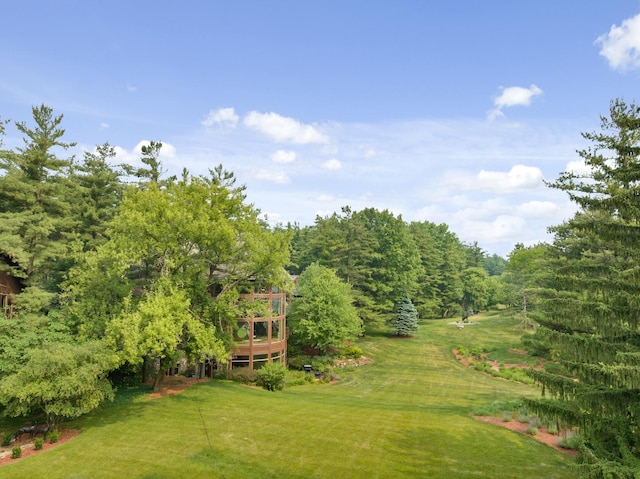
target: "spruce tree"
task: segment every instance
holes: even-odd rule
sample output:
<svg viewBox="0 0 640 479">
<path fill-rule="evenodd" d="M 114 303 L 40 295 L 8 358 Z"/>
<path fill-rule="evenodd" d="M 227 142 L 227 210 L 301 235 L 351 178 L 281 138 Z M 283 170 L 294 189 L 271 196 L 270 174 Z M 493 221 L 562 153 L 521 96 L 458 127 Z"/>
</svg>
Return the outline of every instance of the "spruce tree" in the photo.
<svg viewBox="0 0 640 479">
<path fill-rule="evenodd" d="M 579 450 L 579 469 L 582 477 L 635 478 L 640 470 L 640 201 L 640 107 L 618 100 L 611 103 L 609 117 L 601 117 L 602 131 L 582 134 L 593 145 L 578 152 L 588 169 L 588 173 L 565 172 L 550 186 L 566 192 L 581 209 L 572 219 L 553 229 L 555 237 L 547 263 L 543 292 L 535 317 L 539 324 L 537 336 L 549 349 L 556 364 L 555 369 L 530 372 L 550 397 L 530 404 L 539 412 L 556 418 L 561 425 L 577 427 L 584 441 Z"/>
<path fill-rule="evenodd" d="M 394 334 L 398 336 L 409 336 L 418 329 L 418 313 L 416 309 L 408 295 L 405 296 L 396 306 L 397 315 L 392 323 L 394 330 Z"/>
</svg>

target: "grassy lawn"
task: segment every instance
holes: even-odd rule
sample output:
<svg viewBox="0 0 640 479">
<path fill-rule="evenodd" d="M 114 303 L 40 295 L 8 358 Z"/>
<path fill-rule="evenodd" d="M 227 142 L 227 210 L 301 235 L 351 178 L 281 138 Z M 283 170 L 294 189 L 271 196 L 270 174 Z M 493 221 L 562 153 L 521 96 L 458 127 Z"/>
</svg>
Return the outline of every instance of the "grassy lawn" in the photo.
<svg viewBox="0 0 640 479">
<path fill-rule="evenodd" d="M 518 345 L 522 330 L 517 330 L 515 320 L 501 316 L 473 316 L 479 324 L 459 330 L 445 321 L 423 321 L 419 332 L 411 339 L 388 338 L 384 335 L 369 335 L 358 344 L 375 362 L 345 375 L 340 383 L 297 386 L 273 393 L 228 382 L 204 382 L 178 395 L 146 401 L 147 390 L 139 389 L 120 392 L 117 401 L 68 426 L 82 428 L 82 433 L 73 440 L 54 449 L 0 468 L 0 478 L 191 478 L 378 478 L 382 479 L 416 477 L 427 478 L 573 478 L 570 458 L 525 436 L 471 419 L 469 412 L 475 406 L 539 393 L 534 388 L 481 374 L 456 362 L 451 350 L 459 344 L 490 346 L 507 350 Z"/>
</svg>

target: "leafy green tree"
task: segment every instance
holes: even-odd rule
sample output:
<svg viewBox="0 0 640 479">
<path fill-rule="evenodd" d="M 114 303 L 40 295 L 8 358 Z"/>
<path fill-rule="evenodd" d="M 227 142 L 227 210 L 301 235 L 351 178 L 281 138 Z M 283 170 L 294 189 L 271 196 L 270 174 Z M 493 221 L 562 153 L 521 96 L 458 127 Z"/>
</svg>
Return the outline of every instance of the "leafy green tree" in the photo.
<svg viewBox="0 0 640 479">
<path fill-rule="evenodd" d="M 601 117 L 601 131 L 582 134 L 593 145 L 578 152 L 588 169 L 588 173 L 564 172 L 551 186 L 567 193 L 581 209 L 572 219 L 553 229 L 555 236 L 545 267 L 548 274 L 544 279 L 545 289 L 535 316 L 539 324 L 538 335 L 547 346 L 561 369 L 557 373 L 543 370 L 530 372 L 551 397 L 531 404 L 538 411 L 579 429 L 584 441 L 579 451 L 580 472 L 583 477 L 635 478 L 640 468 L 640 328 L 640 238 L 638 227 L 640 223 L 640 207 L 637 199 L 640 194 L 640 107 L 617 100 L 611 103 L 609 117 Z"/>
<path fill-rule="evenodd" d="M 461 306 L 464 313 L 471 309 L 482 309 L 487 306 L 489 298 L 489 276 L 483 268 L 475 267 L 466 268 L 462 273 L 462 277 L 463 293 Z"/>
<path fill-rule="evenodd" d="M 137 364 L 142 362 L 145 357 L 159 364 L 153 386 L 154 391 L 158 389 L 167 369 L 179 359 L 181 352 L 188 352 L 192 363 L 200 362 L 210 357 L 225 357 L 226 351 L 222 342 L 216 337 L 215 330 L 198 321 L 192 314 L 186 293 L 169 284 L 163 280 L 130 312 L 122 315 L 110 322 L 107 327 L 106 334 L 107 341 L 113 350 L 118 351 L 121 363 Z"/>
<path fill-rule="evenodd" d="M 483 260 L 482 265 L 490 276 L 499 276 L 503 273 L 508 261 L 504 258 L 496 254 L 489 256 L 485 256 Z"/>
<path fill-rule="evenodd" d="M 65 131 L 60 126 L 63 116 L 54 116 L 51 108 L 42 105 L 32 109 L 35 126 L 31 127 L 22 122 L 15 122 L 16 127 L 24 136 L 24 146 L 13 151 L 0 150 L 0 241 L 0 256 L 9 259 L 0 263 L 0 267 L 14 277 L 20 278 L 25 287 L 23 292 L 15 298 L 15 303 L 23 309 L 46 309 L 52 301 L 62 274 L 59 263 L 61 258 L 66 258 L 70 242 L 66 235 L 73 229 L 74 221 L 70 213 L 70 204 L 74 187 L 68 180 L 73 159 L 61 159 L 56 156 L 56 151 L 70 148 L 75 144 L 62 141 Z"/>
<path fill-rule="evenodd" d="M 3 414 L 10 416 L 32 416 L 45 415 L 48 421 L 54 422 L 60 418 L 75 418 L 94 409 L 105 400 L 113 400 L 114 393 L 107 376 L 114 365 L 114 355 L 99 341 L 85 343 L 65 342 L 48 342 L 37 348 L 25 352 L 26 363 L 15 372 L 0 379 L 0 403 L 4 408 Z"/>
<path fill-rule="evenodd" d="M 398 336 L 409 336 L 418 329 L 418 313 L 410 298 L 406 295 L 396 306 L 396 311 L 397 313 L 395 318 L 392 322 L 392 326 L 394 330 L 394 334 Z"/>
<path fill-rule="evenodd" d="M 66 293 L 71 321 L 80 335 L 89 339 L 107 336 L 123 360 L 131 364 L 159 361 L 161 366 L 156 388 L 163 376 L 165 366 L 176 359 L 177 354 L 185 354 L 193 363 L 212 356 L 224 362 L 233 343 L 231 333 L 239 312 L 237 303 L 239 290 L 257 285 L 287 287 L 289 280 L 284 268 L 289 259 L 290 233 L 284 229 L 271 230 L 259 217 L 259 211 L 245 203 L 244 188 L 235 186 L 235 177 L 220 166 L 211 172 L 209 177 L 191 177 L 185 174 L 180 181 L 167 181 L 162 185 L 152 183 L 127 192 L 109 228 L 109 241 L 85 257 L 70 273 Z"/>
<path fill-rule="evenodd" d="M 299 278 L 295 296 L 290 307 L 288 315 L 288 322 L 294 335 L 301 339 L 304 344 L 314 347 L 324 353 L 330 348 L 340 347 L 345 341 L 356 338 L 362 331 L 361 321 L 352 302 L 351 286 L 339 279 L 333 271 L 319 264 L 315 263 L 306 268 Z"/>
</svg>

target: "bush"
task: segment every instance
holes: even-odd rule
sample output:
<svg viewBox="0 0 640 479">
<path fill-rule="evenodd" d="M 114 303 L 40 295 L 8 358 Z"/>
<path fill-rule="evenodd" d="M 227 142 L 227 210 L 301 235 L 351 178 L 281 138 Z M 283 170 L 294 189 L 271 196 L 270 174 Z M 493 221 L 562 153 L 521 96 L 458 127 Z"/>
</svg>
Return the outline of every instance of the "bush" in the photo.
<svg viewBox="0 0 640 479">
<path fill-rule="evenodd" d="M 349 359 L 358 359 L 358 358 L 362 357 L 363 353 L 362 349 L 360 347 L 356 346 L 349 346 L 344 348 L 341 352 L 342 356 Z"/>
<path fill-rule="evenodd" d="M 59 431 L 56 429 L 47 435 L 48 438 L 50 443 L 53 444 L 57 442 L 59 437 Z"/>
<path fill-rule="evenodd" d="M 35 450 L 39 450 L 43 449 L 44 441 L 44 439 L 42 438 L 36 438 L 34 441 L 34 448 Z"/>
<path fill-rule="evenodd" d="M 10 445 L 13 438 L 13 434 L 10 432 L 5 432 L 2 437 L 2 441 L 1 445 L 2 447 L 6 447 Z"/>
<path fill-rule="evenodd" d="M 538 431 L 538 428 L 532 426 L 528 428 L 527 427 L 526 432 L 531 435 L 536 435 Z"/>
<path fill-rule="evenodd" d="M 257 371 L 258 382 L 268 391 L 274 391 L 282 389 L 284 386 L 284 379 L 286 375 L 286 369 L 282 364 L 273 362 L 268 362 Z"/>
<path fill-rule="evenodd" d="M 22 455 L 22 449 L 20 446 L 16 446 L 12 448 L 12 451 L 11 458 L 14 459 L 20 458 Z"/>
<path fill-rule="evenodd" d="M 574 433 L 570 433 L 565 436 L 559 438 L 557 442 L 558 446 L 566 449 L 577 450 L 582 440 L 581 436 Z"/>
<path fill-rule="evenodd" d="M 231 370 L 227 372 L 227 377 L 228 379 L 246 384 L 253 384 L 258 380 L 258 376 L 256 370 L 252 370 L 247 367 L 242 368 L 236 368 Z"/>
</svg>

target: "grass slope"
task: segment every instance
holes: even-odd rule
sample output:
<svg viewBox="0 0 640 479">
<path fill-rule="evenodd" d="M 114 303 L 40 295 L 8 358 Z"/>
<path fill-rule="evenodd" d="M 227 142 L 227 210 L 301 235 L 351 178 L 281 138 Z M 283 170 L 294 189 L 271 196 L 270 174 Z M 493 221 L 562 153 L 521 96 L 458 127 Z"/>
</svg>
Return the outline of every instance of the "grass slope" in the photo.
<svg viewBox="0 0 640 479">
<path fill-rule="evenodd" d="M 468 414 L 474 406 L 538 393 L 535 389 L 481 374 L 456 362 L 451 350 L 459 344 L 481 344 L 498 347 L 517 345 L 521 332 L 513 319 L 501 317 L 473 317 L 479 324 L 459 330 L 445 321 L 425 321 L 412 339 L 397 339 L 379 335 L 369 336 L 358 343 L 374 363 L 347 374 L 336 384 L 299 386 L 272 393 L 227 382 L 206 382 L 180 394 L 149 401 L 143 389 L 120 392 L 117 401 L 72 424 L 84 430 L 77 438 L 52 450 L 1 468 L 1 478 L 126 478 L 133 479 L 205 477 L 210 478 L 286 478 L 297 479 L 320 478 L 482 478 L 572 478 L 571 459 L 531 438 L 471 419 Z"/>
</svg>

